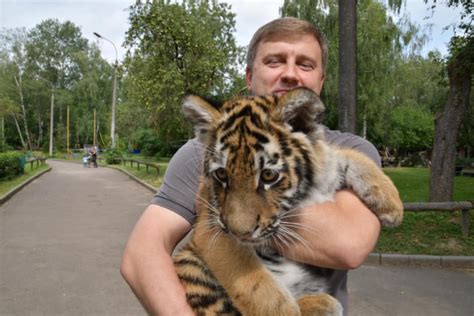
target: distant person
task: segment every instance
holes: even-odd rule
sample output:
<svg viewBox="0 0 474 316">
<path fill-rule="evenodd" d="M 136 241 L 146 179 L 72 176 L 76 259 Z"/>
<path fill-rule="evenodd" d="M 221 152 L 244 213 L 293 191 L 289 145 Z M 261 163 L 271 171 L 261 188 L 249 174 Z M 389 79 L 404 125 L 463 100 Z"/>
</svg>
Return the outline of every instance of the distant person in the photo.
<svg viewBox="0 0 474 316">
<path fill-rule="evenodd" d="M 97 146 L 95 146 L 92 148 L 91 155 L 91 162 L 93 163 L 93 167 L 96 168 L 98 167 L 97 162 Z"/>
<path fill-rule="evenodd" d="M 83 167 L 86 168 L 88 167 L 89 160 L 89 156 L 88 154 L 84 154 L 83 158 L 82 156 Z"/>
</svg>

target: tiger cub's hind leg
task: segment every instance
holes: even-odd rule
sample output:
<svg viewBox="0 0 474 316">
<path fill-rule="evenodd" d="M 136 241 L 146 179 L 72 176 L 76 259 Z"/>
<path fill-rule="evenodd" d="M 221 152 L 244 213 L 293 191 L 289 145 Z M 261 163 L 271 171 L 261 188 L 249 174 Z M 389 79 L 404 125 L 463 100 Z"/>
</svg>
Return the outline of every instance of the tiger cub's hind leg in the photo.
<svg viewBox="0 0 474 316">
<path fill-rule="evenodd" d="M 339 301 L 330 295 L 326 293 L 321 293 L 314 295 L 307 295 L 302 297 L 297 301 L 300 308 L 301 314 L 303 316 L 343 316 L 343 308 Z"/>
<path fill-rule="evenodd" d="M 176 270 L 181 282 L 185 288 L 188 303 L 192 308 L 196 315 L 201 316 L 214 316 L 218 315 L 227 316 L 241 316 L 240 312 L 234 307 L 224 288 L 220 285 L 206 265 L 194 252 L 192 248 L 188 246 L 180 251 L 174 258 L 174 262 Z"/>
</svg>

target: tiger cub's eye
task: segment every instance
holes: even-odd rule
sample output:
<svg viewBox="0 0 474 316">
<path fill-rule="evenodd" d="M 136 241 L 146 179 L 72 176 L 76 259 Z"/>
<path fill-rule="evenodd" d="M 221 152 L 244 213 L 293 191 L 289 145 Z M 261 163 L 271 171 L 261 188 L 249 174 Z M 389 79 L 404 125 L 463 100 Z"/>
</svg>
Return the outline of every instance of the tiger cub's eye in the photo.
<svg viewBox="0 0 474 316">
<path fill-rule="evenodd" d="M 261 173 L 260 179 L 266 184 L 269 184 L 274 182 L 278 179 L 279 175 L 279 172 L 271 169 L 264 169 Z"/>
<path fill-rule="evenodd" d="M 214 171 L 214 177 L 218 180 L 223 183 L 226 183 L 228 179 L 228 177 L 227 172 L 225 168 L 219 168 Z"/>
</svg>

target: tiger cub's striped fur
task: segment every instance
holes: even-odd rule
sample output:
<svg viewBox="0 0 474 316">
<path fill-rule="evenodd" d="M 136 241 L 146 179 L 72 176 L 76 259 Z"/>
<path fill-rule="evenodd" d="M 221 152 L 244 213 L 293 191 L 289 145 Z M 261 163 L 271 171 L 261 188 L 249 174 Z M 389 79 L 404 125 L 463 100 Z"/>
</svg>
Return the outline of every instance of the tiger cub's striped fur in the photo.
<svg viewBox="0 0 474 316">
<path fill-rule="evenodd" d="M 243 97 L 228 101 L 218 110 L 199 97 L 190 96 L 185 99 L 183 106 L 184 113 L 194 126 L 196 134 L 205 147 L 204 168 L 197 200 L 197 219 L 191 241 L 175 256 L 175 267 L 186 290 L 188 301 L 198 315 L 341 315 L 342 308 L 337 300 L 325 293 L 325 282 L 303 265 L 278 256 L 272 246 L 301 240 L 293 229 L 295 225 L 291 219 L 304 206 L 332 200 L 336 191 L 346 187 L 352 189 L 377 216 L 384 225 L 395 226 L 402 221 L 403 208 L 396 189 L 392 183 L 372 161 L 361 154 L 351 150 L 332 147 L 325 142 L 318 120 L 324 108 L 317 95 L 308 89 L 301 88 L 290 91 L 283 96 Z"/>
</svg>

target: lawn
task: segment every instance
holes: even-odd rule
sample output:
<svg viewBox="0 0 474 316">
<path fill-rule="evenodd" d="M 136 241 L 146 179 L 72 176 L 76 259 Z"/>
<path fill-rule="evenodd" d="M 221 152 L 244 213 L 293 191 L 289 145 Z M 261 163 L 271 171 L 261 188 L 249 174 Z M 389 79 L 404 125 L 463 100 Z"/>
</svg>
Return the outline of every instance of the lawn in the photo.
<svg viewBox="0 0 474 316">
<path fill-rule="evenodd" d="M 468 238 L 463 238 L 461 232 L 461 211 L 446 212 L 425 212 L 419 213 L 405 212 L 404 221 L 399 227 L 392 229 L 383 229 L 375 251 L 387 253 L 409 253 L 439 255 L 474 255 L 474 232 L 472 228 Z M 427 168 L 387 168 L 383 171 L 392 179 L 399 190 L 403 202 L 422 202 L 428 200 L 430 175 Z M 454 201 L 474 201 L 474 178 L 459 176 L 455 178 L 454 191 Z M 474 211 L 471 211 L 471 222 L 474 215 Z"/>
<path fill-rule="evenodd" d="M 401 198 L 403 202 L 424 202 L 428 201 L 429 195 L 429 190 L 430 174 L 429 169 L 425 168 L 383 168 L 384 172 L 390 177 L 397 187 L 400 193 Z M 465 201 L 474 200 L 474 177 L 460 176 L 456 176 L 454 183 L 454 194 L 453 199 L 456 201 Z"/>
<path fill-rule="evenodd" d="M 132 158 L 142 161 L 147 161 L 156 164 L 160 167 L 159 176 L 154 168 L 149 168 L 149 172 L 147 173 L 145 168 L 142 164 L 139 171 L 137 168 L 135 163 L 132 168 L 128 162 L 126 165 L 121 164 L 113 166 L 125 170 L 139 178 L 145 182 L 157 188 L 162 184 L 162 180 L 168 165 L 169 159 L 163 158 L 151 160 L 150 159 L 136 158 Z"/>
</svg>

